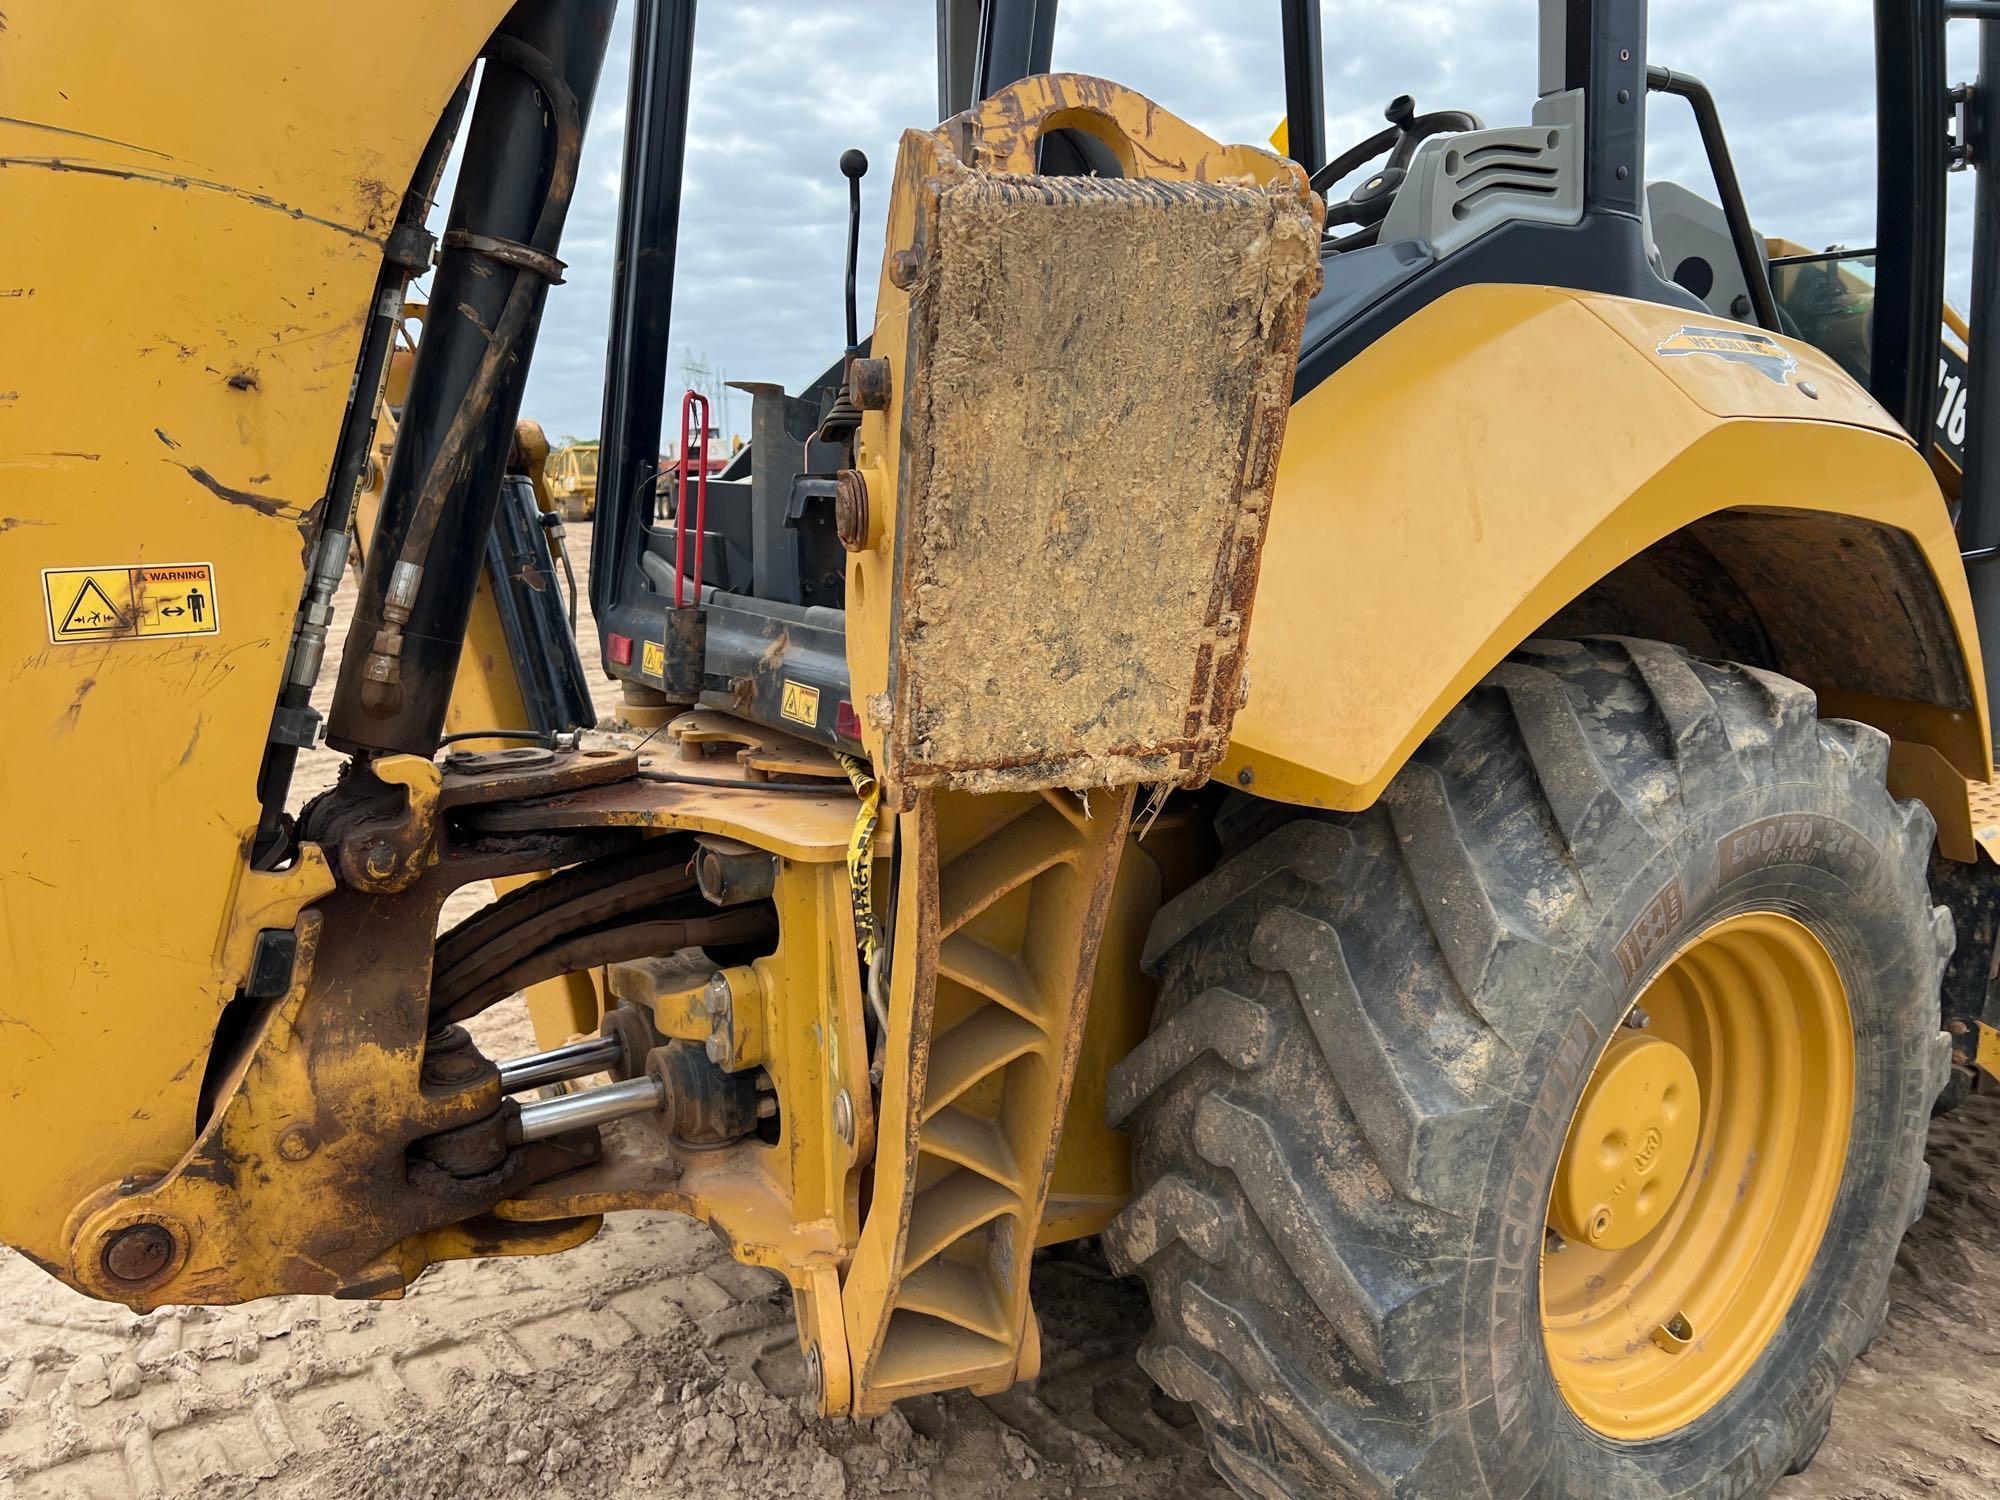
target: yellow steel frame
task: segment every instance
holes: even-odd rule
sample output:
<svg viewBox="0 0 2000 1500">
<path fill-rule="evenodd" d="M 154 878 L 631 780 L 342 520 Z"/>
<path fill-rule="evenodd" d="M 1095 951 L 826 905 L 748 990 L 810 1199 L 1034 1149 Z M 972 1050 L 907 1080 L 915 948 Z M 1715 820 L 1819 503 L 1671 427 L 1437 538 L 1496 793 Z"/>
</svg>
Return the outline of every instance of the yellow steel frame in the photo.
<svg viewBox="0 0 2000 1500">
<path fill-rule="evenodd" d="M 388 233 L 431 127 L 510 0 L 357 0 L 342 5 L 166 6 L 138 1 L 10 0 L 0 43 L 0 218 L 7 226 L 6 272 L 0 274 L 0 488 L 0 638 L 8 743 L 0 762 L 0 893 L 9 998 L 0 1004 L 0 1132 L 9 1144 L 0 1238 L 55 1266 L 67 1262 L 64 1227 L 78 1201 L 136 1170 L 168 1168 L 191 1145 L 203 1064 L 221 1012 L 243 977 L 250 933 L 315 895 L 310 869 L 264 879 L 245 873 L 244 851 L 258 820 L 256 777 L 304 577 L 303 542 L 315 527 Z M 211 564 L 220 612 L 214 635 L 52 645 L 42 611 L 41 569 L 133 562 Z"/>
</svg>

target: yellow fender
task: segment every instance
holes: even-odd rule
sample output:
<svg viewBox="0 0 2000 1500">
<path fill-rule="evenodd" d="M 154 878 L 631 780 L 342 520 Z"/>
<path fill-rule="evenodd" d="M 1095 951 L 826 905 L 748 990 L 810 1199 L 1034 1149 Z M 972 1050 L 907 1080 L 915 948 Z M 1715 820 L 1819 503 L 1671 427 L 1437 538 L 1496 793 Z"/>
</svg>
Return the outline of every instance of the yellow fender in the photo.
<svg viewBox="0 0 2000 1500">
<path fill-rule="evenodd" d="M 1449 292 L 1294 401 L 1249 638 L 1249 691 L 1217 778 L 1275 800 L 1348 811 L 1369 806 L 1432 728 L 1512 647 L 1538 634 L 1613 632 L 1670 639 L 1700 653 L 1739 658 L 1751 639 L 1766 665 L 1817 690 L 1825 713 L 1873 722 L 1901 741 L 1931 748 L 1967 780 L 1991 776 L 1984 695 L 1970 601 L 1947 508 L 1931 471 L 1884 411 L 1828 357 L 1806 344 L 1654 304 L 1552 288 L 1486 285 Z"/>
</svg>

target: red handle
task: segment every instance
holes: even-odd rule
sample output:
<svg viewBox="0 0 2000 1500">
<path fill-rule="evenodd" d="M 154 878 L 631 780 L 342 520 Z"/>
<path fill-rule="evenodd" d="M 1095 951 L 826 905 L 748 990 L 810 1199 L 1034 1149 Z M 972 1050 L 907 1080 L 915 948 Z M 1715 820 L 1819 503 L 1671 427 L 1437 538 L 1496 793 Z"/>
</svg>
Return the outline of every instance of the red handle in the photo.
<svg viewBox="0 0 2000 1500">
<path fill-rule="evenodd" d="M 683 607 L 683 565 L 688 517 L 687 500 L 689 469 L 697 461 L 695 535 L 693 564 L 694 602 L 698 607 L 703 573 L 702 553 L 706 522 L 707 483 L 709 467 L 709 401 L 702 393 L 690 389 L 684 394 L 681 415 L 681 446 L 677 464 L 676 533 L 674 593 L 674 608 Z M 698 421 L 690 431 L 690 419 L 698 416 Z"/>
</svg>

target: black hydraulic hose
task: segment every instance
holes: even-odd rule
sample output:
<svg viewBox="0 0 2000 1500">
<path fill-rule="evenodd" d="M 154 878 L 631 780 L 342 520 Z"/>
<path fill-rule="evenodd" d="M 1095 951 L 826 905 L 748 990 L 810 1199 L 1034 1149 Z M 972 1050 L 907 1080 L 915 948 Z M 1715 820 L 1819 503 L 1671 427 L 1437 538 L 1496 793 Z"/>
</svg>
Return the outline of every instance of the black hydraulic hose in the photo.
<svg viewBox="0 0 2000 1500">
<path fill-rule="evenodd" d="M 582 146 L 582 124 L 575 94 L 543 53 L 512 36 L 495 37 L 484 53 L 489 63 L 503 63 L 524 73 L 549 101 L 556 141 L 550 181 L 528 248 L 547 262 L 546 268 L 516 261 L 515 278 L 474 377 L 427 468 L 382 604 L 383 626 L 373 643 L 364 669 L 361 707 L 373 717 L 389 717 L 401 708 L 401 634 L 413 611 L 429 547 L 473 434 L 484 419 L 533 310 L 536 278 L 554 279 L 553 254 L 576 182 Z"/>
<path fill-rule="evenodd" d="M 1729 232 L 1748 288 L 1755 322 L 1774 333 L 1781 329 L 1768 271 L 1736 174 L 1718 112 L 1709 88 L 1697 78 L 1653 65 L 1647 69 L 1648 90 L 1686 99 L 1691 108 L 1716 182 Z"/>
<path fill-rule="evenodd" d="M 283 836 L 285 809 L 298 754 L 317 729 L 309 701 L 321 670 L 333 596 L 348 565 L 349 535 L 409 281 L 427 266 L 431 242 L 424 230 L 450 150 L 457 137 L 470 96 L 473 76 L 468 70 L 433 129 L 403 197 L 371 303 L 372 311 L 322 506 L 320 528 L 259 779 L 260 825 L 253 847 L 253 864 L 266 869 L 286 856 L 289 841 Z"/>
</svg>

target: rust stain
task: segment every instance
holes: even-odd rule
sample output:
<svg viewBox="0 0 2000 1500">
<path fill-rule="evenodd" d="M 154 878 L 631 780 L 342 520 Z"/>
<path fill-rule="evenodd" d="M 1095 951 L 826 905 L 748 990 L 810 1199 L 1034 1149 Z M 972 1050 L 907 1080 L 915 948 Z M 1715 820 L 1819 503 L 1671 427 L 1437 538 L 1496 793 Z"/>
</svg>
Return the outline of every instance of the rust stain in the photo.
<svg viewBox="0 0 2000 1500">
<path fill-rule="evenodd" d="M 22 526 L 45 526 L 51 524 L 47 521 L 33 518 L 8 516 L 0 518 L 0 534 Z"/>
<path fill-rule="evenodd" d="M 154 431 L 157 438 L 165 445 L 171 449 L 178 449 L 181 445 L 161 428 L 156 427 Z"/>
</svg>

